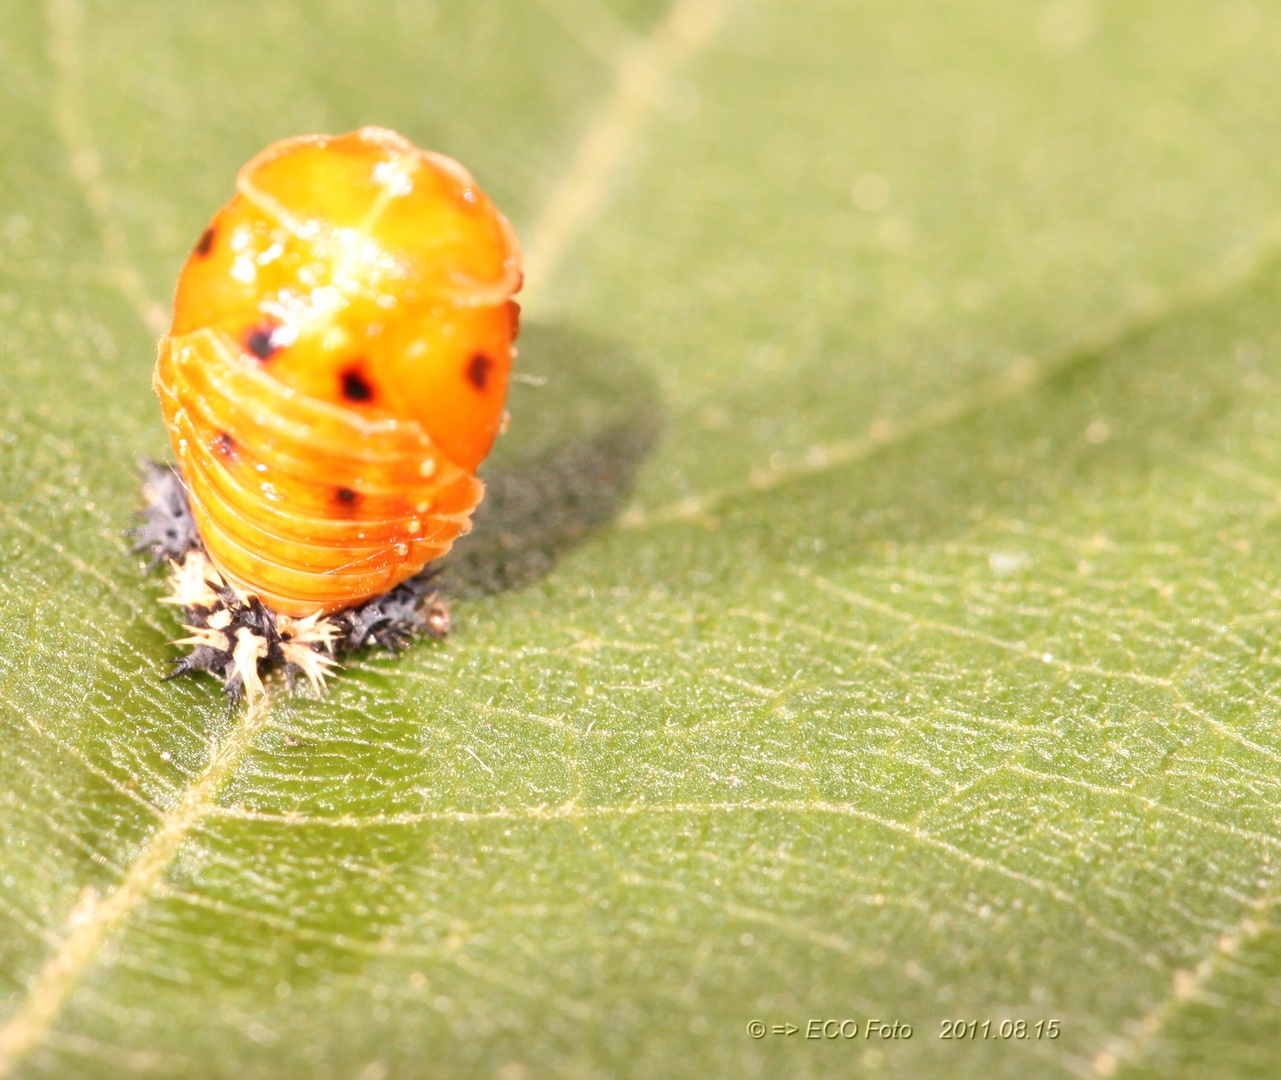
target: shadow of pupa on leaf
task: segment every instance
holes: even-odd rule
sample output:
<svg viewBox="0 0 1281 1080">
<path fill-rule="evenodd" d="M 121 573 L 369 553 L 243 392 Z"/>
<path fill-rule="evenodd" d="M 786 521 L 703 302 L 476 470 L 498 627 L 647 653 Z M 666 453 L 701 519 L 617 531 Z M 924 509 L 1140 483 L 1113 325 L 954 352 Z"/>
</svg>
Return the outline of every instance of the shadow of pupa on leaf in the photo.
<svg viewBox="0 0 1281 1080">
<path fill-rule="evenodd" d="M 485 595 L 527 586 L 551 571 L 560 557 L 614 518 L 629 498 L 639 467 L 657 442 L 664 420 L 658 385 L 618 343 L 565 328 L 533 324 L 522 328 L 516 371 L 526 380 L 513 382 L 509 397 L 512 424 L 480 471 L 487 493 L 474 518 L 473 532 L 461 540 L 441 564 L 442 583 L 449 596 Z"/>
</svg>

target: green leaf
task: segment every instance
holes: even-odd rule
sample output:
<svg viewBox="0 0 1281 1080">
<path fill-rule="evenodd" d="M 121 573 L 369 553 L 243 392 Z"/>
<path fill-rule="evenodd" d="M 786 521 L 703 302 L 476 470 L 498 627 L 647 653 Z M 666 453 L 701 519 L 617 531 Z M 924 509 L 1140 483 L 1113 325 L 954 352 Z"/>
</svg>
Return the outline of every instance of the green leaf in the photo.
<svg viewBox="0 0 1281 1080">
<path fill-rule="evenodd" d="M 1281 653 L 1281 204 L 1281 15 L 1261 4 L 864 0 L 511 0 L 484 4 L 222 1 L 203 5 L 14 0 L 0 18 L 0 723 L 0 1077 L 337 1077 L 1258 1077 L 1275 1068 L 1281 977 Z M 526 239 L 531 273 L 512 428 L 485 469 L 491 497 L 446 569 L 458 630 L 449 640 L 352 660 L 323 701 L 276 692 L 266 713 L 229 715 L 211 679 L 161 683 L 178 625 L 123 534 L 138 503 L 136 461 L 167 447 L 148 377 L 175 272 L 243 161 L 273 138 L 380 123 L 466 161 Z"/>
</svg>

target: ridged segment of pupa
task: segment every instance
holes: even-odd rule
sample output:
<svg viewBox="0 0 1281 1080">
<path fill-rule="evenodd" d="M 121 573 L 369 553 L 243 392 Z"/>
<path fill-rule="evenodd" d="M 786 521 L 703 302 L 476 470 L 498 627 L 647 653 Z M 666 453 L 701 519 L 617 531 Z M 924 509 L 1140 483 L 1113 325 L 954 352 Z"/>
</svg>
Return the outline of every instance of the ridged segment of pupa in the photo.
<svg viewBox="0 0 1281 1080">
<path fill-rule="evenodd" d="M 484 490 L 474 473 L 500 427 L 517 321 L 512 295 L 520 286 L 519 250 L 512 230 L 462 167 L 446 158 L 420 151 L 392 132 L 368 128 L 342 137 L 311 136 L 274 144 L 240 171 L 237 194 L 215 217 L 185 265 L 177 290 L 173 329 L 160 343 L 154 381 L 203 543 L 216 567 L 236 589 L 258 595 L 272 609 L 293 616 L 340 610 L 385 592 L 446 551 L 466 529 Z"/>
</svg>

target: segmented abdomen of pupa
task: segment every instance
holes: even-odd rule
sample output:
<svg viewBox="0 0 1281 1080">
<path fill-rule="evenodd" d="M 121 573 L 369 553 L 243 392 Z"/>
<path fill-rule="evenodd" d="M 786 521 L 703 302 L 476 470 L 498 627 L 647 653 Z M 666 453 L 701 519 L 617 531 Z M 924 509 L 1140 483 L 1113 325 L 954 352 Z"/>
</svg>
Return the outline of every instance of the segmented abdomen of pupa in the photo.
<svg viewBox="0 0 1281 1080">
<path fill-rule="evenodd" d="M 520 286 L 520 250 L 508 223 L 457 162 L 418 150 L 393 132 L 369 128 L 341 137 L 309 136 L 272 145 L 240 171 L 236 196 L 216 215 L 189 258 L 178 283 L 172 332 L 160 341 L 154 381 L 202 541 L 212 562 L 231 585 L 289 616 L 338 611 L 385 592 L 443 553 L 467 530 L 484 488 L 474 474 L 501 425 L 518 310 L 511 298 Z"/>
</svg>

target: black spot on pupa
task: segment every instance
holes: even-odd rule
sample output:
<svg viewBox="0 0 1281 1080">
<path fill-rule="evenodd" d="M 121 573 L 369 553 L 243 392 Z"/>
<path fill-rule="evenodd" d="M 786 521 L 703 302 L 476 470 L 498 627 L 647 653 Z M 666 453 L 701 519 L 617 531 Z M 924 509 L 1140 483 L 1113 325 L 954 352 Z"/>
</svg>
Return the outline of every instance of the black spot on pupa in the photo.
<svg viewBox="0 0 1281 1080">
<path fill-rule="evenodd" d="M 353 365 L 341 373 L 341 384 L 342 394 L 345 399 L 352 402 L 367 402 L 373 399 L 375 395 L 375 389 L 357 365 Z"/>
<path fill-rule="evenodd" d="M 494 365 L 492 360 L 485 353 L 477 352 L 469 359 L 466 370 L 466 376 L 468 380 L 475 389 L 483 392 L 486 388 L 490 374 Z"/>
<path fill-rule="evenodd" d="M 274 326 L 266 325 L 251 328 L 245 337 L 245 345 L 248 351 L 259 359 L 264 361 L 268 360 L 280 349 L 273 341 Z"/>
<path fill-rule="evenodd" d="M 335 498 L 339 504 L 348 507 L 354 506 L 359 500 L 359 494 L 352 489 L 345 487 L 337 487 L 335 490 Z"/>
<path fill-rule="evenodd" d="M 216 235 L 215 229 L 211 227 L 206 229 L 201 236 L 194 249 L 194 254 L 202 258 L 207 257 L 212 250 Z"/>
<path fill-rule="evenodd" d="M 215 450 L 223 457 L 229 459 L 234 459 L 235 455 L 236 445 L 234 440 L 227 432 L 220 432 L 215 440 Z"/>
</svg>

